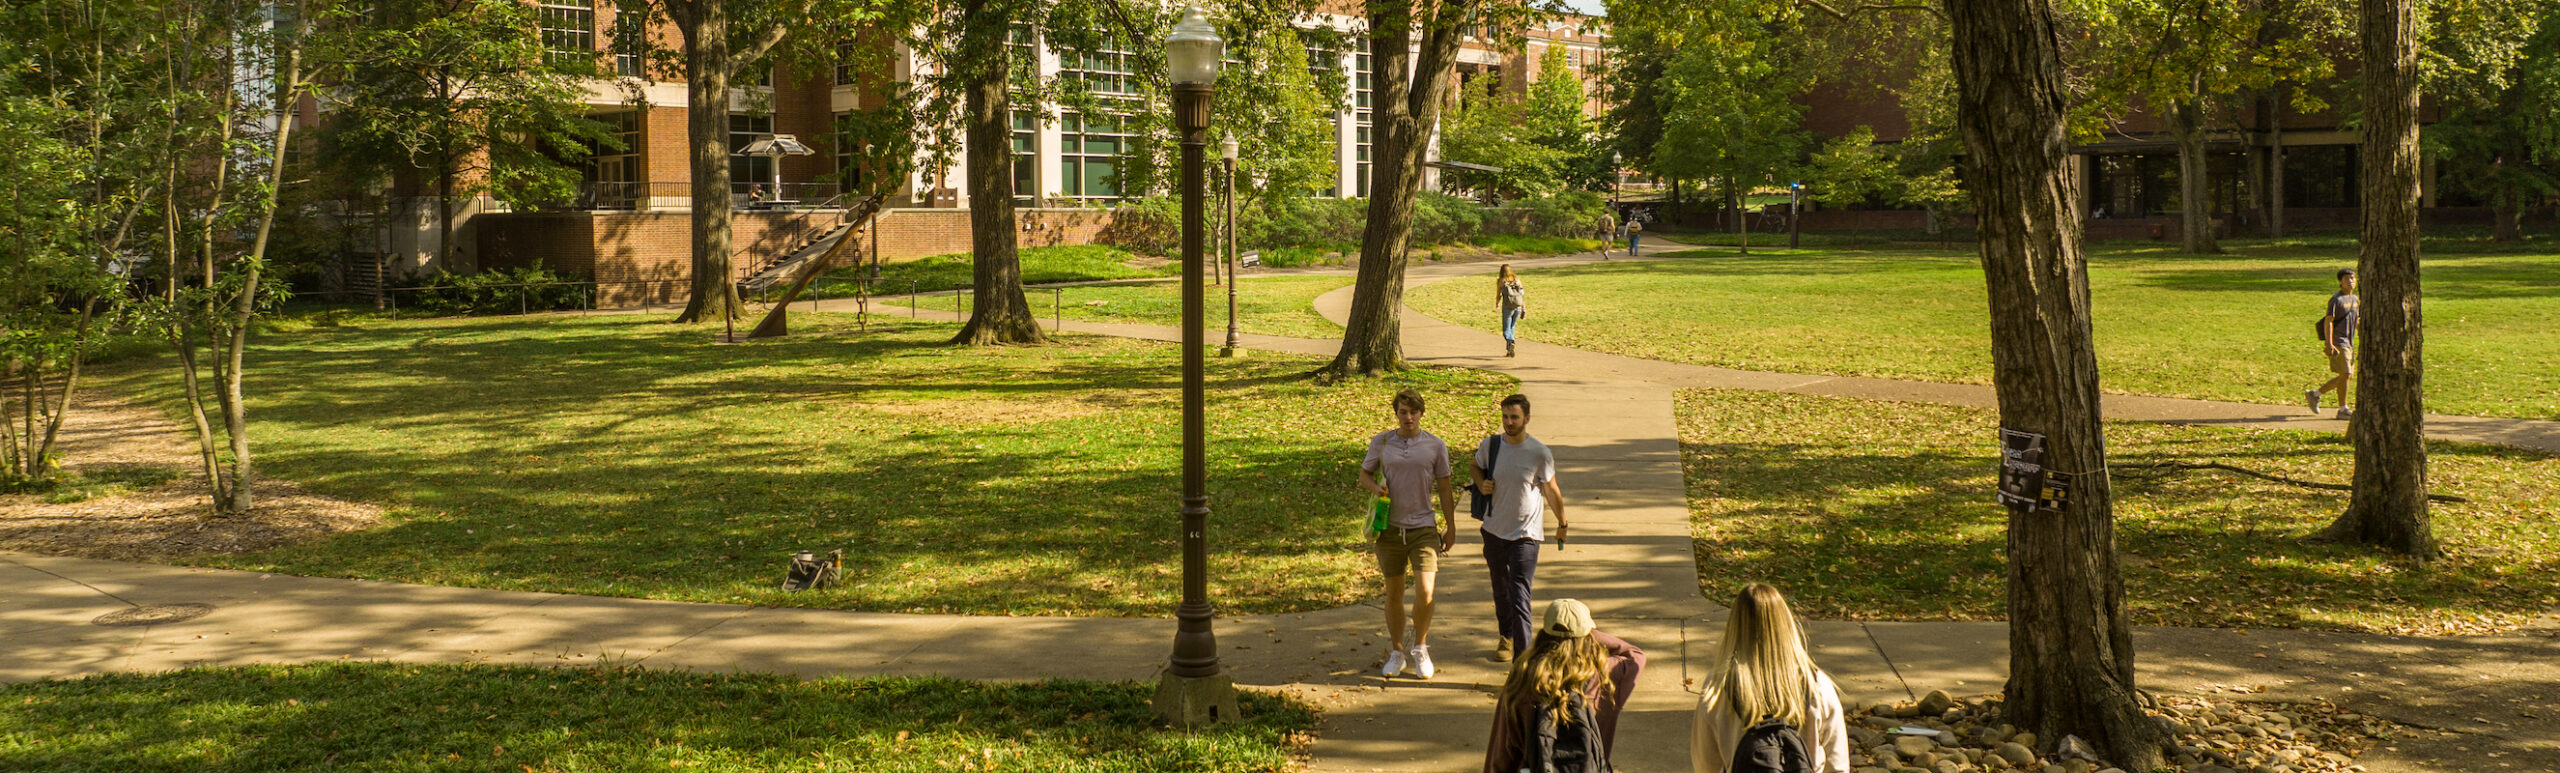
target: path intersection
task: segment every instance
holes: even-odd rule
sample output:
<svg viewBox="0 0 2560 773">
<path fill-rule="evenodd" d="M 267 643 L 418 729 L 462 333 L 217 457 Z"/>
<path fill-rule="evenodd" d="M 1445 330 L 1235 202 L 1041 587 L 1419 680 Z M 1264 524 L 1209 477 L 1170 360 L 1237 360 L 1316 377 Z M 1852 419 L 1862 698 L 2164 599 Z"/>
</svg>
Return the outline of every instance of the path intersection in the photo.
<svg viewBox="0 0 2560 773">
<path fill-rule="evenodd" d="M 438 587 L 0 553 L 0 683 L 193 666 L 362 659 L 428 663 L 618 664 L 660 668 L 763 671 L 809 676 L 938 674 L 971 679 L 1153 679 L 1171 645 L 1171 619 L 909 615 L 770 608 Z M 1570 546 L 1544 550 L 1536 583 L 1539 601 L 1572 596 L 1590 604 L 1602 627 L 1647 650 L 1649 663 L 1621 723 L 1616 761 L 1624 771 L 1684 771 L 1695 688 L 1721 630 L 1723 610 L 1700 594 L 1672 402 L 1677 389 L 1715 387 L 1980 406 L 1992 406 L 1990 387 L 1726 370 L 1627 358 L 1523 341 L 1517 358 L 1502 358 L 1500 337 L 1407 312 L 1401 329 L 1405 353 L 1416 362 L 1493 370 L 1517 377 L 1535 407 L 1530 432 L 1554 449 L 1573 527 Z M 2164 691 L 2243 690 L 2262 700 L 2326 699 L 2366 714 L 2452 733 L 2376 749 L 2358 760 L 2371 771 L 2560 771 L 2560 624 L 2547 617 L 2518 632 L 2490 636 L 2430 638 L 2274 630 L 2140 629 L 2135 637 L 2143 686 Z M 1316 612 L 1219 618 L 1216 628 L 1223 664 L 1239 683 L 1288 690 L 1325 708 L 1312 766 L 1319 771 L 1457 771 L 1478 768 L 1503 665 L 1489 661 L 1491 594 L 1471 536 L 1444 563 L 1434 637 L 1436 679 L 1378 678 L 1385 642 L 1377 603 Z M 1913 699 L 1935 688 L 1961 694 L 1997 692 L 2006 669 L 2004 623 L 1808 621 L 1816 656 L 1852 706 Z M 2107 395 L 2109 418 L 2341 432 L 2342 423 L 2277 406 Z M 2431 416 L 2430 436 L 2560 452 L 2560 422 Z M 122 609 L 165 604 L 210 604 L 201 618 L 158 625 L 104 628 L 91 620 Z M 1245 335 L 1246 348 L 1330 356 L 1337 342 Z M 1174 328 L 1066 322 L 1067 331 L 1178 341 Z M 1407 287 L 1494 270 L 1479 263 L 1413 266 Z M 1317 311 L 1338 322 L 1346 317 L 1350 289 L 1317 298 Z M 1593 262 L 1592 255 L 1512 262 L 1520 270 Z"/>
</svg>

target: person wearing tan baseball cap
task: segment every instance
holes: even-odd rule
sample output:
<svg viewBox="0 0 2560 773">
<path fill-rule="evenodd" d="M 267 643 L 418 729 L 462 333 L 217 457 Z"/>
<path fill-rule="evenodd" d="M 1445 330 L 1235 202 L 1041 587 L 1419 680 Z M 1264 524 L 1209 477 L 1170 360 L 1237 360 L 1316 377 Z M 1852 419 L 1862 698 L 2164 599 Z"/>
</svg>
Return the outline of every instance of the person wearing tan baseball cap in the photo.
<svg viewBox="0 0 2560 773">
<path fill-rule="evenodd" d="M 1597 730 L 1597 747 L 1604 761 L 1613 744 L 1618 716 L 1630 697 L 1646 659 L 1644 651 L 1622 639 L 1597 629 L 1589 607 L 1576 599 L 1558 599 L 1546 607 L 1543 623 L 1499 691 L 1484 769 L 1485 773 L 1515 773 L 1535 755 L 1572 752 L 1555 748 L 1528 748 L 1542 745 L 1538 725 L 1542 714 L 1552 715 L 1561 724 L 1577 724 L 1574 718 L 1588 714 L 1590 728 L 1569 728 L 1557 735 L 1558 747 L 1568 746 L 1567 738 L 1589 738 L 1588 730 Z"/>
</svg>

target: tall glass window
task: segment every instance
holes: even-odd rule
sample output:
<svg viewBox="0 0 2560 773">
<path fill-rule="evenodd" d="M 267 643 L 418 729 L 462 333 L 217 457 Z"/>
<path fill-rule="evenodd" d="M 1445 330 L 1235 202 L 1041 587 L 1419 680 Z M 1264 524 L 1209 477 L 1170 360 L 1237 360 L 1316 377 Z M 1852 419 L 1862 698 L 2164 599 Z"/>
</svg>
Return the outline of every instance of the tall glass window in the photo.
<svg viewBox="0 0 2560 773">
<path fill-rule="evenodd" d="M 775 160 L 772 156 L 743 154 L 741 151 L 750 144 L 770 137 L 773 133 L 772 116 L 741 113 L 731 113 L 729 120 L 729 140 L 732 189 L 735 194 L 747 194 L 754 188 L 768 187 L 772 184 Z M 780 198 L 778 191 L 766 191 L 767 198 Z"/>
<path fill-rule="evenodd" d="M 1104 110 L 1092 113 L 1068 112 L 1060 118 L 1061 146 L 1058 170 L 1061 196 L 1082 199 L 1114 199 L 1127 195 L 1118 179 L 1126 156 L 1133 152 L 1125 118 L 1137 108 L 1139 82 L 1131 56 L 1123 50 L 1108 50 L 1062 56 L 1060 80 L 1079 83 L 1102 102 Z"/>
<path fill-rule="evenodd" d="M 591 4 L 563 2 L 544 2 L 539 9 L 540 35 L 546 50 L 545 59 L 555 65 L 573 65 L 583 62 L 592 62 L 596 52 L 594 38 L 595 29 L 594 10 Z"/>
<path fill-rule="evenodd" d="M 612 38 L 614 65 L 614 74 L 621 77 L 634 78 L 645 78 L 645 63 L 647 44 L 644 14 L 636 12 L 619 12 L 614 15 L 615 21 Z"/>
<path fill-rule="evenodd" d="M 1370 197 L 1372 146 L 1372 103 L 1374 95 L 1373 85 L 1372 58 L 1367 52 L 1356 55 L 1353 77 L 1355 87 L 1354 98 L 1354 110 L 1355 156 L 1353 189 L 1358 197 Z"/>
</svg>

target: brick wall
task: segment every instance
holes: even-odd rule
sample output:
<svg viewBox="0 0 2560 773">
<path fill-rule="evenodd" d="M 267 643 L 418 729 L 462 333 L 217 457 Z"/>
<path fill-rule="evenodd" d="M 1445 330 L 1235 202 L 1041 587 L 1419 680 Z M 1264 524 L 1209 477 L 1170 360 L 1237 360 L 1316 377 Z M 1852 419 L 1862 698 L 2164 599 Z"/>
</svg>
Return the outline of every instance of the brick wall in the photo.
<svg viewBox="0 0 2560 773">
<path fill-rule="evenodd" d="M 686 213 L 536 213 L 485 215 L 481 227 L 482 265 L 489 268 L 518 268 L 540 265 L 558 273 L 599 282 L 598 306 L 615 307 L 682 301 L 688 294 L 691 254 L 690 219 Z M 835 213 L 738 212 L 732 224 L 732 248 L 741 277 L 765 259 L 790 251 L 837 224 Z"/>
<path fill-rule="evenodd" d="M 481 215 L 479 238 L 484 268 L 521 268 L 539 265 L 558 273 L 600 283 L 598 303 L 602 308 L 677 302 L 687 298 L 691 256 L 690 216 L 682 212 L 568 212 Z M 884 214 L 877 243 L 881 259 L 888 262 L 970 251 L 970 216 L 966 209 L 896 209 Z M 741 212 L 733 219 L 732 248 L 741 278 L 764 260 L 792 251 L 838 223 L 836 213 Z M 1092 209 L 1020 209 L 1020 244 L 1025 247 L 1088 244 L 1111 222 L 1111 211 Z M 847 255 L 864 256 L 874 245 L 869 239 L 855 245 Z"/>
<path fill-rule="evenodd" d="M 885 262 L 971 251 L 970 211 L 965 209 L 890 209 L 882 218 L 878 240 L 879 258 Z M 1021 228 L 1018 244 L 1025 247 L 1090 244 L 1112 221 L 1112 211 L 1096 209 L 1019 209 L 1017 215 Z"/>
</svg>

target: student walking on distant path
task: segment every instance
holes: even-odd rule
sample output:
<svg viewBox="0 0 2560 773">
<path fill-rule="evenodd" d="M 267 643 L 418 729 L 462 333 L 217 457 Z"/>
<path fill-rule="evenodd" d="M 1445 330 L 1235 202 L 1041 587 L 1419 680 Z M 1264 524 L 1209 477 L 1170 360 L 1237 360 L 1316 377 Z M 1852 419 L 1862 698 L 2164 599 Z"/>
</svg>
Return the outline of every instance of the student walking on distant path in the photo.
<svg viewBox="0 0 2560 773">
<path fill-rule="evenodd" d="M 1618 717 L 1629 699 L 1647 659 L 1642 649 L 1596 628 L 1588 607 L 1574 599 L 1559 599 L 1546 608 L 1544 624 L 1499 691 L 1483 773 L 1568 770 L 1608 771 Z"/>
<path fill-rule="evenodd" d="M 1488 438 L 1477 450 L 1474 465 L 1476 491 L 1491 497 L 1489 511 L 1480 524 L 1484 558 L 1488 566 L 1500 638 L 1492 659 L 1508 662 L 1531 633 L 1530 608 L 1533 581 L 1547 518 L 1553 516 L 1554 536 L 1560 549 L 1567 539 L 1563 500 L 1555 478 L 1555 460 L 1548 448 L 1527 433 L 1531 407 L 1525 395 L 1513 394 L 1501 401 L 1502 434 Z"/>
<path fill-rule="evenodd" d="M 1386 529 L 1376 534 L 1373 547 L 1383 579 L 1386 621 L 1391 645 L 1381 673 L 1391 679 L 1410 666 L 1419 678 L 1430 679 L 1436 672 L 1426 641 L 1434 609 L 1436 573 L 1441 555 L 1453 548 L 1456 537 L 1454 518 L 1455 499 L 1449 450 L 1443 441 L 1419 427 L 1426 410 L 1421 394 L 1409 389 L 1398 392 L 1390 402 L 1398 427 L 1372 437 L 1358 477 L 1364 490 L 1389 499 L 1390 519 Z M 1413 634 L 1409 650 L 1404 644 L 1404 585 L 1407 575 L 1415 577 L 1415 601 L 1411 615 Z M 1432 493 L 1437 493 L 1437 521 L 1433 516 Z"/>
<path fill-rule="evenodd" d="M 2359 316 L 2359 300 L 2356 294 L 2357 274 L 2351 269 L 2342 269 L 2337 273 L 2338 291 L 2329 301 L 2326 312 L 2317 324 L 2318 334 L 2327 357 L 2332 376 L 2328 381 L 2305 393 L 2306 404 L 2315 415 L 2319 412 L 2322 392 L 2334 389 L 2337 393 L 2337 418 L 2344 420 L 2351 417 L 2349 387 L 2354 374 L 2355 360 L 2354 342 Z"/>
<path fill-rule="evenodd" d="M 1641 218 L 1630 216 L 1627 220 L 1625 227 L 1628 245 L 1627 251 L 1631 257 L 1640 255 L 1639 245 L 1640 233 L 1643 229 Z"/>
<path fill-rule="evenodd" d="M 1506 343 L 1506 357 L 1516 356 L 1516 334 L 1518 322 L 1525 317 L 1524 289 L 1518 277 L 1507 263 L 1500 267 L 1495 290 L 1502 321 L 1502 333 Z"/>
<path fill-rule="evenodd" d="M 1599 245 L 1599 251 L 1604 260 L 1609 260 L 1617 235 L 1618 224 L 1615 212 L 1605 208 L 1597 218 L 1596 223 Z"/>
<path fill-rule="evenodd" d="M 1768 770 L 1849 773 L 1848 742 L 1843 711 L 1834 682 L 1813 663 L 1800 629 L 1780 591 L 1766 583 L 1753 583 L 1743 588 L 1734 601 L 1693 720 L 1691 764 L 1695 773 L 1719 773 Z"/>
</svg>

